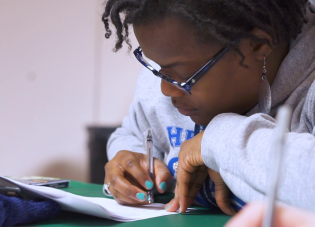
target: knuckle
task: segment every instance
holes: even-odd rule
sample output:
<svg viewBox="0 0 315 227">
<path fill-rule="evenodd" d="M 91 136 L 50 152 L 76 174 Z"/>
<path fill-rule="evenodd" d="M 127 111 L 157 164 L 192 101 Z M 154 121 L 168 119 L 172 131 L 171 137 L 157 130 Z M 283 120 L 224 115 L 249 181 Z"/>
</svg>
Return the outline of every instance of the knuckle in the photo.
<svg viewBox="0 0 315 227">
<path fill-rule="evenodd" d="M 141 179 L 145 178 L 146 174 L 142 172 L 141 172 L 137 174 L 137 178 L 140 179 Z"/>
<path fill-rule="evenodd" d="M 133 191 L 131 187 L 132 186 L 129 186 L 125 188 L 125 194 L 128 196 L 132 196 L 133 195 Z"/>
<path fill-rule="evenodd" d="M 188 183 L 188 185 L 187 185 L 189 189 L 200 189 L 201 188 L 203 184 L 201 183 Z"/>
<path fill-rule="evenodd" d="M 189 152 L 188 154 L 185 150 L 180 152 L 178 157 L 179 161 L 179 163 L 183 163 L 181 164 L 185 163 L 188 163 L 190 161 L 190 157 Z"/>
<path fill-rule="evenodd" d="M 161 179 L 165 179 L 166 180 L 170 178 L 171 177 L 171 173 L 169 169 L 163 169 L 158 172 L 158 173 L 161 178 Z"/>
<path fill-rule="evenodd" d="M 191 141 L 189 140 L 187 140 L 183 142 L 181 146 L 181 152 L 184 151 L 185 152 L 190 150 L 191 145 Z"/>
<path fill-rule="evenodd" d="M 116 170 L 116 168 L 120 166 L 119 162 L 116 161 L 118 160 L 114 160 L 114 159 L 109 161 L 105 164 L 104 168 L 106 173 L 110 172 L 114 172 L 112 171 Z"/>
<path fill-rule="evenodd" d="M 117 175 L 113 175 L 111 178 L 111 182 L 110 180 L 111 185 L 115 187 L 118 181 L 118 176 Z"/>
<path fill-rule="evenodd" d="M 115 157 L 124 156 L 124 154 L 127 152 L 125 150 L 121 150 L 119 151 L 118 151 L 116 155 L 115 156 Z"/>
<path fill-rule="evenodd" d="M 129 159 L 128 161 L 127 159 L 126 166 L 129 170 L 130 169 L 134 167 L 135 165 L 136 164 L 134 159 Z"/>
<path fill-rule="evenodd" d="M 216 182 L 215 185 L 217 191 L 223 191 L 221 192 L 227 191 L 228 193 L 229 190 L 227 186 L 224 182 Z"/>
<path fill-rule="evenodd" d="M 126 150 L 121 150 L 115 155 L 114 159 L 118 160 L 118 162 L 119 162 L 125 159 L 131 157 L 129 156 L 133 156 L 133 152 Z"/>
<path fill-rule="evenodd" d="M 135 158 L 140 160 L 141 158 L 145 158 L 146 156 L 147 155 L 140 153 L 134 152 L 132 153 Z"/>
</svg>

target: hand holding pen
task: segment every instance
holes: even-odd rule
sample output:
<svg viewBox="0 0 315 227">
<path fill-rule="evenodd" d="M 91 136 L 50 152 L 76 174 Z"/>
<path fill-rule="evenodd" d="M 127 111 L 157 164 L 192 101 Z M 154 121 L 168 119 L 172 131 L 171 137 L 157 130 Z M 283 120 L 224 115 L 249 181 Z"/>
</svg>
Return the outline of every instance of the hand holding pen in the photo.
<svg viewBox="0 0 315 227">
<path fill-rule="evenodd" d="M 165 192 L 168 183 L 172 178 L 170 171 L 164 162 L 158 159 L 151 159 L 153 170 L 153 176 L 149 174 L 148 167 L 150 167 L 148 157 L 146 154 L 147 150 L 143 148 L 143 153 L 140 153 L 127 150 L 122 150 L 117 153 L 113 159 L 106 164 L 105 168 L 104 195 L 113 196 L 118 203 L 123 204 L 135 205 L 136 204 L 148 204 L 149 202 L 148 194 L 155 184 L 158 192 L 161 193 Z M 151 152 L 153 149 L 153 144 L 151 144 Z"/>
</svg>

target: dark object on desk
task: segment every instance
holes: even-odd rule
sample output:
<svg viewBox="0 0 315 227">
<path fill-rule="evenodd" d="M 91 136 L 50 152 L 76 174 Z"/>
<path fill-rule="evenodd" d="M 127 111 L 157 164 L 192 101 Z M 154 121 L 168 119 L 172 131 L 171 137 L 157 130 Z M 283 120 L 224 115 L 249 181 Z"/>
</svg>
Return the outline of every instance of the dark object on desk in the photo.
<svg viewBox="0 0 315 227">
<path fill-rule="evenodd" d="M 48 200 L 34 201 L 36 200 L 29 201 L 16 197 L 11 197 L 0 194 L 0 227 L 6 227 L 13 226 L 19 224 L 29 224 L 47 220 L 49 219 L 56 218 L 59 214 L 62 208 L 58 204 L 53 201 Z"/>
<path fill-rule="evenodd" d="M 69 186 L 69 184 L 70 180 L 63 179 L 59 178 L 49 177 L 35 176 L 32 176 L 28 177 L 9 177 L 9 178 L 29 185 L 44 186 L 56 188 L 65 188 Z"/>
<path fill-rule="evenodd" d="M 90 173 L 90 181 L 91 183 L 102 184 L 104 183 L 105 173 L 104 167 L 108 160 L 107 157 L 107 150 L 106 148 L 108 140 L 111 134 L 115 131 L 117 127 L 109 127 L 93 126 L 89 126 L 91 127 L 87 127 L 87 129 L 89 134 L 88 149 L 89 147 Z"/>
</svg>

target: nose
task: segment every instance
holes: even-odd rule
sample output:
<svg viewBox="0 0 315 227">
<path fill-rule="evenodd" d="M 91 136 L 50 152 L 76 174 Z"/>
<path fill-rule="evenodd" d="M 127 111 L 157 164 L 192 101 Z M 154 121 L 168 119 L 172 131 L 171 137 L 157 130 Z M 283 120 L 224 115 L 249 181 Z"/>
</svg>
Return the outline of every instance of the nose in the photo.
<svg viewBox="0 0 315 227">
<path fill-rule="evenodd" d="M 174 85 L 173 85 L 170 83 L 164 80 L 161 80 L 161 90 L 164 95 L 168 97 L 180 97 L 186 95 L 184 91 L 181 90 Z"/>
</svg>

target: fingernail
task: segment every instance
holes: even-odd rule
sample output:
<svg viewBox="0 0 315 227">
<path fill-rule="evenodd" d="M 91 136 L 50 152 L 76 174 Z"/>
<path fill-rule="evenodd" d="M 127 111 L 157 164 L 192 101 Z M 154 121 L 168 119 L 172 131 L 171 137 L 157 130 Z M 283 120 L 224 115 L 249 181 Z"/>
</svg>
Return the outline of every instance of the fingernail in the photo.
<svg viewBox="0 0 315 227">
<path fill-rule="evenodd" d="M 166 210 L 171 206 L 169 205 L 164 209 Z"/>
<path fill-rule="evenodd" d="M 165 192 L 166 188 L 166 184 L 163 180 L 162 184 L 161 182 L 159 186 L 162 191 Z"/>
<path fill-rule="evenodd" d="M 148 188 L 146 189 L 152 189 L 153 187 L 153 182 L 148 180 L 145 182 L 145 186 Z"/>
<path fill-rule="evenodd" d="M 137 193 L 136 196 L 139 200 L 144 201 L 145 197 L 145 194 L 143 193 Z"/>
</svg>

